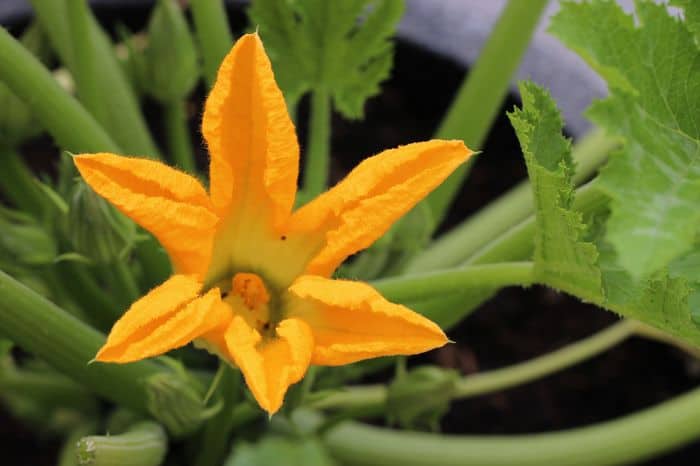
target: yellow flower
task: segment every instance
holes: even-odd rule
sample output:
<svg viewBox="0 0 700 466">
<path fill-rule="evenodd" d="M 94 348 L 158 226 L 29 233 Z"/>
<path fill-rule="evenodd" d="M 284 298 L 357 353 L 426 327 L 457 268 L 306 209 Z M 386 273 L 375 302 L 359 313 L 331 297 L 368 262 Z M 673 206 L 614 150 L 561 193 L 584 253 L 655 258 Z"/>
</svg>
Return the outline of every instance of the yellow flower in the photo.
<svg viewBox="0 0 700 466">
<path fill-rule="evenodd" d="M 103 153 L 77 155 L 74 160 L 85 181 L 98 193 L 155 236 L 167 250 L 176 274 L 134 303 L 113 328 L 96 361 L 125 363 L 158 355 L 193 341 L 239 368 L 260 406 L 273 415 L 282 405 L 287 388 L 302 379 L 310 364 L 336 366 L 378 356 L 419 353 L 444 345 L 448 339 L 436 324 L 403 306 L 388 302 L 368 284 L 329 278 L 335 269 L 349 256 L 371 245 L 397 220 L 472 154 L 460 141 L 430 141 L 394 148 L 362 162 L 341 183 L 292 213 L 297 184 L 299 150 L 294 129 L 261 42 L 256 33 L 242 37 L 223 61 L 214 87 L 206 102 L 202 128 L 210 153 L 210 194 L 194 178 L 158 162 Z"/>
</svg>

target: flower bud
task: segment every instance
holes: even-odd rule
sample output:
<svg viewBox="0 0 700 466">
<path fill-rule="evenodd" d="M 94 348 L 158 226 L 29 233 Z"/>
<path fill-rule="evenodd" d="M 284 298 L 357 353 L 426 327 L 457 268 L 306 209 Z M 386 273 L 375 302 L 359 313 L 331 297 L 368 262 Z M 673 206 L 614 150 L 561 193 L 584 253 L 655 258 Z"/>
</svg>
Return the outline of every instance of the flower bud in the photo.
<svg viewBox="0 0 700 466">
<path fill-rule="evenodd" d="M 139 69 L 137 73 L 146 92 L 156 99 L 164 103 L 175 101 L 185 98 L 191 91 L 196 84 L 200 74 L 200 68 L 194 42 L 186 20 L 181 9 L 174 0 L 159 0 L 151 16 L 148 28 L 148 44 L 144 52 L 144 59 L 136 61 Z"/>
<path fill-rule="evenodd" d="M 134 225 L 81 181 L 76 184 L 71 198 L 68 216 L 68 235 L 76 252 L 99 264 L 108 264 L 119 258 L 129 246 L 134 236 Z"/>
<path fill-rule="evenodd" d="M 442 416 L 448 412 L 450 401 L 454 393 L 459 376 L 458 371 L 432 366 L 421 366 L 407 372 L 394 380 L 389 387 L 387 398 L 387 409 L 390 422 L 394 422 L 405 428 L 426 429 L 437 430 L 438 424 Z"/>
<path fill-rule="evenodd" d="M 216 413 L 221 405 L 216 405 L 212 408 L 205 407 L 203 390 L 181 375 L 173 372 L 155 374 L 146 380 L 148 401 L 147 401 L 149 412 L 164 425 L 173 436 L 178 437 L 187 435 L 197 430 L 204 421 Z"/>
</svg>

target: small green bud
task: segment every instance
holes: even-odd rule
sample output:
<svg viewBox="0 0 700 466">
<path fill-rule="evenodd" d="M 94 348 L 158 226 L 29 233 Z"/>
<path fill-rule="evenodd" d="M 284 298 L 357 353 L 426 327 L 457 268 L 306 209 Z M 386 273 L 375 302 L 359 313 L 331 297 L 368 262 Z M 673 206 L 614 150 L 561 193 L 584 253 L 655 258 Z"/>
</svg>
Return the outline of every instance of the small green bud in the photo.
<svg viewBox="0 0 700 466">
<path fill-rule="evenodd" d="M 454 393 L 459 376 L 458 371 L 432 366 L 421 366 L 411 370 L 397 378 L 389 385 L 387 399 L 387 409 L 391 423 L 396 421 L 401 427 L 410 428 L 437 430 L 439 421 L 443 415 L 448 412 L 450 401 Z"/>
<path fill-rule="evenodd" d="M 58 253 L 53 237 L 32 217 L 21 212 L 4 208 L 0 208 L 0 246 L 0 261 L 8 261 L 13 262 L 15 266 L 25 266 L 29 267 L 43 265 L 52 263 Z"/>
<path fill-rule="evenodd" d="M 200 69 L 195 44 L 186 20 L 182 11 L 175 0 L 159 0 L 150 18 L 148 29 L 148 44 L 144 51 L 144 60 L 137 60 L 143 87 L 147 93 L 156 99 L 164 103 L 180 100 L 186 97 L 195 86 L 200 75 Z"/>
<path fill-rule="evenodd" d="M 220 404 L 213 407 L 206 407 L 204 400 L 204 390 L 191 379 L 174 372 L 167 372 L 151 376 L 146 382 L 148 399 L 147 404 L 150 413 L 164 425 L 173 436 L 178 437 L 185 436 L 199 429 L 203 422 L 218 412 Z"/>
<path fill-rule="evenodd" d="M 131 245 L 135 232 L 134 224 L 118 212 L 84 183 L 80 180 L 75 186 L 70 202 L 67 225 L 69 238 L 76 252 L 90 259 L 99 264 L 108 264 L 121 257 Z"/>
</svg>

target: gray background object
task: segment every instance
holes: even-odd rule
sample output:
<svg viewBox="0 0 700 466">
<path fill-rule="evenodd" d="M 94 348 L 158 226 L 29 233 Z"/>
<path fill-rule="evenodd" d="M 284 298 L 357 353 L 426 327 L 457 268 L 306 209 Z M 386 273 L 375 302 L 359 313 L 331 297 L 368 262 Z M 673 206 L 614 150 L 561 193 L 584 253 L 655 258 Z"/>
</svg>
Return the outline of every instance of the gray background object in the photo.
<svg viewBox="0 0 700 466">
<path fill-rule="evenodd" d="M 407 11 L 398 29 L 400 37 L 452 59 L 466 66 L 475 60 L 507 0 L 407 0 Z M 546 32 L 549 17 L 559 9 L 559 0 L 551 1 L 513 82 L 520 79 L 531 79 L 548 87 L 562 109 L 569 130 L 575 135 L 585 132 L 589 124 L 582 114 L 592 100 L 606 95 L 606 85 L 582 60 Z M 29 14 L 30 8 L 26 0 L 0 0 L 0 20 L 4 23 L 15 21 Z M 153 0 L 91 0 L 94 5 L 137 4 L 152 4 Z M 629 12 L 632 8 L 632 0 L 617 0 Z M 246 3 L 240 0 L 233 0 L 232 3 Z M 531 0 L 514 0 L 526 2 Z"/>
</svg>

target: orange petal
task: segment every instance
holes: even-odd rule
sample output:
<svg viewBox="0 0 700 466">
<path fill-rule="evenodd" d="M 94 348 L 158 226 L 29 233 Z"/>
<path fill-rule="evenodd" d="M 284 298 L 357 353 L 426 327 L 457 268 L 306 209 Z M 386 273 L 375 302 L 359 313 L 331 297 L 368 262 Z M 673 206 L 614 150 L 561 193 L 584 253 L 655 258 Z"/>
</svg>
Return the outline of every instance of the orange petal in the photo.
<svg viewBox="0 0 700 466">
<path fill-rule="evenodd" d="M 311 328 L 315 346 L 311 363 L 319 365 L 340 365 L 380 356 L 416 354 L 442 346 L 448 341 L 444 333 L 435 323 L 405 307 L 386 300 L 374 289 L 366 283 L 328 279 L 316 276 L 301 276 L 288 290 L 305 301 L 295 304 L 292 314 L 306 321 Z"/>
<path fill-rule="evenodd" d="M 211 330 L 222 323 L 230 314 L 225 306 L 218 306 L 221 302 L 218 289 L 212 289 L 204 297 L 197 297 L 202 284 L 190 276 L 175 275 L 134 303 L 130 308 L 114 326 L 105 344 L 99 351 L 95 359 L 99 361 L 124 363 L 157 355 L 186 344 L 194 338 Z"/>
<path fill-rule="evenodd" d="M 257 217 L 269 210 L 274 225 L 279 229 L 286 222 L 294 202 L 298 172 L 299 150 L 294 127 L 288 114 L 283 96 L 274 79 L 269 59 L 257 34 L 247 34 L 237 41 L 219 69 L 216 82 L 206 102 L 202 130 L 208 145 L 211 159 L 210 166 L 211 199 L 222 218 L 234 209 L 243 209 L 236 217 L 244 218 L 248 215 Z"/>
<path fill-rule="evenodd" d="M 264 340 L 258 331 L 248 325 L 243 316 L 235 316 L 225 336 L 227 346 L 233 360 L 243 373 L 247 384 L 260 406 L 271 415 L 278 411 L 282 405 L 285 394 L 289 386 L 301 380 L 309 366 L 313 344 L 313 339 L 308 325 L 299 319 L 285 319 L 276 327 L 276 336 L 268 340 Z"/>
<path fill-rule="evenodd" d="M 113 154 L 100 153 L 76 155 L 74 160 L 80 173 L 93 190 L 113 204 L 122 212 L 154 235 L 166 249 L 177 271 L 186 274 L 202 274 L 207 270 L 217 219 L 205 190 L 195 178 L 156 161 L 118 156 Z"/>
<path fill-rule="evenodd" d="M 291 230 L 325 235 L 321 249 L 308 265 L 306 272 L 310 274 L 328 276 L 349 256 L 369 246 L 389 229 L 389 227 L 438 185 L 473 153 L 460 141 L 448 141 L 434 140 L 404 146 L 383 152 L 362 162 L 340 183 L 293 214 L 291 221 Z"/>
</svg>

